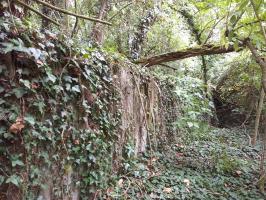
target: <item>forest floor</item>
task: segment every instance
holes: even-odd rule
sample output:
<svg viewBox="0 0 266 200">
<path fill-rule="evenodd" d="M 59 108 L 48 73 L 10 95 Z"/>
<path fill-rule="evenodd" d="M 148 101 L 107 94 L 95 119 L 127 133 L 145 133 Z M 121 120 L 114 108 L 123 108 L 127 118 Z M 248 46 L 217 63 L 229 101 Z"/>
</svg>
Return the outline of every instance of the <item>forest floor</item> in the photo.
<svg viewBox="0 0 266 200">
<path fill-rule="evenodd" d="M 259 175 L 259 163 L 260 157 L 259 146 L 253 147 L 249 146 L 249 137 L 244 129 L 215 129 L 209 133 L 209 139 L 196 141 L 186 144 L 179 143 L 168 147 L 168 149 L 163 151 L 165 153 L 152 153 L 152 155 L 146 155 L 140 160 L 132 160 L 128 163 L 126 163 L 127 173 L 123 175 L 118 176 L 116 184 L 113 188 L 109 188 L 107 195 L 112 199 L 188 199 L 211 200 L 215 199 L 224 200 L 261 200 L 266 199 L 266 196 L 261 193 L 258 186 L 260 182 L 258 179 Z"/>
</svg>

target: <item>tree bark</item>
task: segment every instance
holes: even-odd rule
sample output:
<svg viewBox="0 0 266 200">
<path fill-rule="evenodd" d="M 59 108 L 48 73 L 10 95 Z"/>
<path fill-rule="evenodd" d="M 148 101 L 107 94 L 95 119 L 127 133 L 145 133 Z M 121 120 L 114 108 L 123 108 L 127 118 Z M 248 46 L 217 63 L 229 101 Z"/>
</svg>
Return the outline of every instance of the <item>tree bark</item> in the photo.
<svg viewBox="0 0 266 200">
<path fill-rule="evenodd" d="M 112 24 L 106 21 L 105 21 L 91 17 L 86 16 L 74 13 L 58 7 L 52 5 L 44 1 L 40 0 L 35 0 L 36 2 L 48 7 L 59 12 L 64 14 L 69 15 L 83 19 L 96 22 L 108 25 L 112 25 Z"/>
<path fill-rule="evenodd" d="M 256 115 L 255 124 L 254 133 L 251 143 L 253 146 L 256 145 L 257 138 L 259 129 L 260 119 L 263 106 L 264 99 L 265 97 L 265 93 L 263 88 L 262 87 L 260 94 L 259 103 L 257 108 Z"/>
<path fill-rule="evenodd" d="M 102 24 L 96 22 L 93 27 L 91 34 L 91 37 L 94 42 L 100 45 L 104 42 L 104 32 L 103 28 L 104 28 Z M 108 0 L 101 0 L 100 5 L 100 9 L 98 15 L 98 19 L 102 20 L 107 17 L 106 16 L 108 11 Z"/>
<path fill-rule="evenodd" d="M 265 93 L 266 91 L 266 63 L 263 58 L 261 58 L 257 50 L 249 40 L 247 43 L 247 45 L 256 61 L 259 65 L 261 69 L 262 75 L 262 76 L 261 80 L 264 91 Z"/>
<path fill-rule="evenodd" d="M 23 18 L 25 14 L 24 9 L 20 10 L 21 9 L 17 9 L 17 7 L 15 5 L 15 1 L 13 0 L 1 0 L 0 7 L 0 17 L 3 17 L 5 12 L 7 12 L 11 14 L 11 18 L 12 17 L 14 16 L 22 19 Z"/>
<path fill-rule="evenodd" d="M 203 46 L 185 49 L 186 50 L 180 50 L 175 52 L 171 52 L 153 56 L 151 57 L 138 60 L 136 63 L 144 65 L 145 67 L 149 67 L 154 65 L 158 65 L 162 63 L 179 60 L 183 59 L 197 56 L 212 55 L 219 54 L 228 53 L 236 51 L 236 49 L 231 45 L 226 48 L 225 46 L 207 45 L 203 45 Z"/>
<path fill-rule="evenodd" d="M 141 20 L 138 26 L 138 28 L 133 37 L 133 39 L 130 48 L 130 57 L 134 60 L 139 59 L 140 56 L 142 51 L 142 46 L 144 42 L 148 32 L 149 28 L 154 24 L 155 20 L 155 14 L 153 10 L 151 9 L 147 11 L 147 15 L 142 19 Z"/>
</svg>

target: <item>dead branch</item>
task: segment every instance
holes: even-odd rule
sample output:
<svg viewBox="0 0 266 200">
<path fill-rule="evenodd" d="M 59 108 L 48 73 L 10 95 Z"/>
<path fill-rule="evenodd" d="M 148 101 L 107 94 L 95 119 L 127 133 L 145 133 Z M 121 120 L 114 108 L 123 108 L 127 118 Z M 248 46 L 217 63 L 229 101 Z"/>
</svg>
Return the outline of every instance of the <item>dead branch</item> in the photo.
<svg viewBox="0 0 266 200">
<path fill-rule="evenodd" d="M 49 7 L 49 8 L 65 14 L 68 15 L 74 16 L 80 18 L 87 20 L 96 22 L 108 25 L 113 25 L 109 22 L 98 19 L 86 16 L 73 13 L 61 8 L 59 8 L 48 3 L 40 0 L 34 0 L 37 2 L 45 6 Z"/>
<path fill-rule="evenodd" d="M 16 0 L 17 3 L 25 7 L 31 11 L 39 15 L 43 18 L 58 26 L 60 26 L 60 24 L 54 20 L 43 14 L 37 10 L 33 8 L 25 3 L 19 0 Z"/>
<path fill-rule="evenodd" d="M 158 64 L 161 66 L 169 68 L 169 69 L 178 70 L 178 69 L 165 64 Z"/>
<path fill-rule="evenodd" d="M 113 20 L 116 16 L 120 14 L 120 12 L 132 4 L 134 2 L 131 2 L 127 4 L 118 10 L 114 15 L 110 17 L 108 21 L 109 21 Z"/>
<path fill-rule="evenodd" d="M 154 65 L 158 65 L 162 63 L 179 60 L 191 57 L 207 55 L 212 55 L 219 54 L 228 53 L 236 51 L 236 49 L 231 45 L 228 47 L 223 46 L 207 45 L 203 45 L 203 46 L 185 49 L 186 50 L 180 50 L 175 52 L 171 52 L 153 56 L 148 58 L 141 59 L 136 62 L 137 64 L 141 64 L 145 66 L 145 67 L 149 67 Z"/>
</svg>

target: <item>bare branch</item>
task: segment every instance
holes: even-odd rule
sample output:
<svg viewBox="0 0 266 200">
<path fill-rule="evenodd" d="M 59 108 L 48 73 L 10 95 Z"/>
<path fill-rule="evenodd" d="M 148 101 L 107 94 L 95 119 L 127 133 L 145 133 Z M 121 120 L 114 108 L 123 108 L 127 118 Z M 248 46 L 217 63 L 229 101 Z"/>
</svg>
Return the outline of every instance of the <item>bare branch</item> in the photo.
<svg viewBox="0 0 266 200">
<path fill-rule="evenodd" d="M 33 12 L 39 15 L 43 18 L 58 26 L 60 26 L 60 24 L 54 20 L 43 14 L 37 10 L 33 8 L 25 3 L 19 0 L 17 0 L 15 1 L 28 9 Z"/>
<path fill-rule="evenodd" d="M 114 15 L 110 17 L 108 21 L 109 21 L 113 20 L 116 16 L 120 14 L 120 12 L 132 4 L 134 2 L 131 2 L 127 4 L 118 10 Z"/>
<path fill-rule="evenodd" d="M 178 69 L 171 66 L 164 64 L 158 64 L 161 66 L 175 70 L 176 70 Z"/>
<path fill-rule="evenodd" d="M 48 3 L 40 0 L 34 0 L 37 2 L 45 6 L 49 7 L 49 8 L 65 14 L 68 15 L 74 16 L 80 18 L 87 20 L 96 22 L 108 25 L 113 25 L 109 22 L 98 19 L 86 16 L 73 13 L 68 11 L 64 9 L 59 8 Z"/>
</svg>

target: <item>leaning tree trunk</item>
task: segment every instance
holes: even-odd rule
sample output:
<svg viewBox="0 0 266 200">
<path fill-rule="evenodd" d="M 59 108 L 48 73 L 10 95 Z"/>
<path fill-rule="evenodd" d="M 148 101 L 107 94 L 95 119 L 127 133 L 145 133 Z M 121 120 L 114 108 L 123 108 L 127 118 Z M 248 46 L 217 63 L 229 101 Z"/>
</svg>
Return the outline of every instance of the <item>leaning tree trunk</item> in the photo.
<svg viewBox="0 0 266 200">
<path fill-rule="evenodd" d="M 144 65 L 145 67 L 149 67 L 167 62 L 173 61 L 180 60 L 187 58 L 205 55 L 213 55 L 227 53 L 234 52 L 237 50 L 232 46 L 231 45 L 228 47 L 222 46 L 208 45 L 204 45 L 200 47 L 189 48 L 184 50 L 180 50 L 175 52 L 171 52 L 158 55 L 152 56 L 148 58 L 144 58 L 136 61 L 136 63 Z"/>
</svg>

